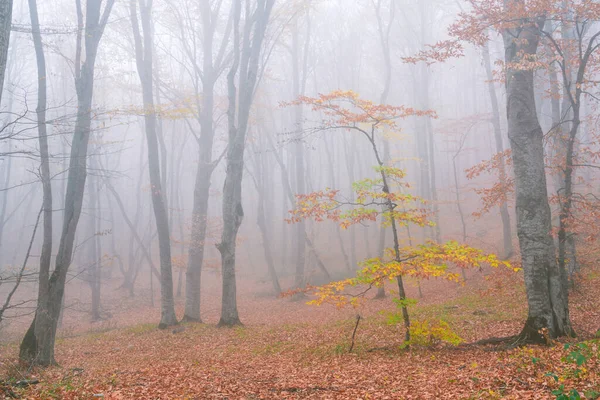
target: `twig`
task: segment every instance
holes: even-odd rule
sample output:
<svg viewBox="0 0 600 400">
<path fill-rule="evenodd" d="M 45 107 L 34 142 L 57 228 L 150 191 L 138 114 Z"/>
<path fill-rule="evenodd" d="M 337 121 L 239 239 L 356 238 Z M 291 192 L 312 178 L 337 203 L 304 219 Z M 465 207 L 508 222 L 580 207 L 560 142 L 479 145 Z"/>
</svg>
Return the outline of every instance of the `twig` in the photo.
<svg viewBox="0 0 600 400">
<path fill-rule="evenodd" d="M 361 318 L 360 314 L 357 314 L 356 317 L 356 323 L 353 332 L 351 340 L 351 344 L 349 350 L 350 354 L 352 352 L 355 342 L 355 337 L 358 326 L 361 319 Z"/>
<path fill-rule="evenodd" d="M 18 288 L 21 282 L 22 277 L 31 253 L 32 246 L 35 238 L 37 229 L 39 225 L 40 218 L 43 210 L 43 206 L 39 212 L 36 221 L 26 255 L 23 263 L 18 275 L 17 275 L 14 287 L 8 295 L 5 302 L 3 306 L 0 310 L 0 321 L 2 321 L 3 314 L 9 307 L 10 302 L 14 294 Z"/>
</svg>

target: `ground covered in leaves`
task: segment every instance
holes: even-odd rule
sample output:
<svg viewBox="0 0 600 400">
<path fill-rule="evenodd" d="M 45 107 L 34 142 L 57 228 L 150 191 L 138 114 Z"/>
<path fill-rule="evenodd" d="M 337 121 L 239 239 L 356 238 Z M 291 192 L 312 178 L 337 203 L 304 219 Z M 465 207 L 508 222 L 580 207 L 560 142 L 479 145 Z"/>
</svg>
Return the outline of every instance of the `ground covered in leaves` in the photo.
<svg viewBox="0 0 600 400">
<path fill-rule="evenodd" d="M 60 366 L 43 370 L 28 370 L 16 362 L 17 342 L 0 347 L 0 378 L 4 379 L 5 396 L 9 391 L 21 398 L 61 399 L 464 399 L 575 399 L 575 389 L 582 399 L 600 397 L 600 342 L 595 336 L 600 326 L 600 273 L 588 270 L 571 296 L 572 318 L 580 338 L 545 346 L 505 349 L 467 344 L 480 339 L 517 333 L 525 318 L 523 285 L 517 278 L 502 274 L 485 278 L 474 276 L 464 288 L 447 283 L 426 282 L 422 284 L 423 298 L 411 308 L 413 321 L 445 321 L 465 342 L 457 347 L 434 342 L 431 346 L 413 346 L 408 350 L 399 348 L 403 332 L 400 326 L 388 324 L 386 314 L 394 310 L 392 300 L 369 300 L 360 311 L 362 316 L 353 353 L 348 352 L 357 311 L 309 306 L 304 302 L 258 295 L 256 287 L 244 288 L 239 296 L 241 317 L 245 325 L 231 329 L 217 328 L 218 296 L 207 295 L 203 305 L 206 324 L 184 324 L 180 329 L 156 330 L 157 308 L 146 307 L 113 316 L 115 322 L 78 329 L 67 324 L 57 344 L 57 360 Z M 413 281 L 409 290 L 413 297 L 418 297 L 416 285 Z M 40 382 L 23 388 L 24 383 L 34 380 Z"/>
</svg>

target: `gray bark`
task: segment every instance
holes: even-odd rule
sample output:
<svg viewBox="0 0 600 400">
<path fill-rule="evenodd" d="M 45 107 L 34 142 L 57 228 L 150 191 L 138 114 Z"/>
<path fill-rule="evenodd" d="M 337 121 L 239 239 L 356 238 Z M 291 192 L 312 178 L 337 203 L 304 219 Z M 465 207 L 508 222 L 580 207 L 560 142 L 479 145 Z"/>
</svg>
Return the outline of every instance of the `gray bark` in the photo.
<svg viewBox="0 0 600 400">
<path fill-rule="evenodd" d="M 223 192 L 223 229 L 221 241 L 217 247 L 221 254 L 222 276 L 222 306 L 219 326 L 231 326 L 241 324 L 238 314 L 236 292 L 236 237 L 244 215 L 242 204 L 242 185 L 245 143 L 251 106 L 257 82 L 259 59 L 270 14 L 275 0 L 258 0 L 252 16 L 246 15 L 243 38 L 240 34 L 240 25 L 242 0 L 233 0 L 233 23 L 234 33 L 233 42 L 234 60 L 227 79 L 229 107 L 227 112 L 228 120 L 228 142 L 226 175 Z M 236 75 L 239 75 L 238 84 L 236 89 Z"/>
<path fill-rule="evenodd" d="M 99 209 L 99 197 L 97 177 L 92 175 L 89 184 L 89 198 L 88 202 L 90 211 L 89 213 L 89 232 L 88 236 L 90 253 L 89 254 L 86 278 L 91 290 L 91 313 L 92 321 L 97 321 L 101 319 L 100 310 L 101 273 L 100 269 L 101 257 L 98 255 L 102 254 L 99 245 L 99 238 L 97 235 L 99 231 L 98 226 L 98 217 L 96 214 Z M 90 162 L 92 170 L 94 169 L 93 162 L 93 158 Z"/>
<path fill-rule="evenodd" d="M 208 216 L 209 194 L 212 174 L 219 160 L 213 161 L 214 124 L 213 120 L 214 102 L 214 87 L 223 69 L 223 63 L 226 43 L 229 36 L 230 26 L 227 26 L 225 35 L 215 59 L 213 55 L 213 45 L 217 21 L 216 17 L 207 3 L 206 8 L 201 6 L 203 59 L 202 70 L 202 94 L 196 94 L 202 98 L 202 104 L 198 106 L 198 120 L 200 124 L 200 136 L 198 140 L 198 154 L 199 158 L 195 182 L 192 218 L 191 237 L 186 275 L 185 305 L 184 320 L 201 322 L 201 271 L 204 258 Z M 195 70 L 200 69 L 192 52 L 190 52 L 190 61 L 196 66 Z"/>
<path fill-rule="evenodd" d="M 4 83 L 5 72 L 7 63 L 8 50 L 10 42 L 10 35 L 12 18 L 13 0 L 0 0 L 0 101 L 1 101 Z"/>
<path fill-rule="evenodd" d="M 21 344 L 20 357 L 23 361 L 44 365 L 55 364 L 54 347 L 58 322 L 62 304 L 67 274 L 72 258 L 76 231 L 81 212 L 87 172 L 87 155 L 90 133 L 95 61 L 100 40 L 103 34 L 105 26 L 113 6 L 115 0 L 108 0 L 102 13 L 100 0 L 87 0 L 86 8 L 84 38 L 85 44 L 85 61 L 81 63 L 82 42 L 81 31 L 77 38 L 77 46 L 75 80 L 78 101 L 76 122 L 72 141 L 65 201 L 63 226 L 58 249 L 55 268 L 48 280 L 48 288 L 47 301 L 37 305 L 44 311 L 37 313 Z M 80 0 L 76 0 L 78 24 L 83 29 L 83 15 Z"/>
<path fill-rule="evenodd" d="M 310 23 L 307 27 L 307 35 L 305 43 L 302 48 L 299 37 L 298 22 L 296 18 L 292 32 L 292 51 L 293 89 L 293 98 L 297 98 L 305 93 L 305 88 L 307 72 L 307 65 L 308 47 L 310 39 Z M 295 173 L 296 193 L 301 194 L 306 193 L 306 173 L 303 136 L 303 106 L 300 104 L 295 106 L 293 110 L 294 116 L 294 123 L 297 134 L 294 141 L 295 155 Z M 306 243 L 302 238 L 306 232 L 306 225 L 305 221 L 301 221 L 295 224 L 296 251 L 295 258 L 295 274 L 294 285 L 298 288 L 304 286 L 305 280 L 306 248 Z"/>
<path fill-rule="evenodd" d="M 148 161 L 151 189 L 151 196 L 158 234 L 160 261 L 161 317 L 159 328 L 164 328 L 178 324 L 174 306 L 171 249 L 168 217 L 165 200 L 167 195 L 163 192 L 163 182 L 161 178 L 161 170 L 156 122 L 156 113 L 154 108 L 153 85 L 153 35 L 151 22 L 152 0 L 139 0 L 140 9 L 141 31 L 138 21 L 136 6 L 136 0 L 130 0 L 130 10 L 134 37 L 137 69 L 141 84 L 143 96 L 145 129 L 148 148 Z"/>
<path fill-rule="evenodd" d="M 483 57 L 484 65 L 488 82 L 488 92 L 490 97 L 492 112 L 492 124 L 494 132 L 495 148 L 496 153 L 500 153 L 504 151 L 503 141 L 501 127 L 499 106 L 495 86 L 493 80 L 489 48 L 489 44 L 487 42 L 483 49 Z M 500 206 L 500 213 L 503 231 L 503 251 L 502 258 L 509 259 L 514 253 L 512 242 L 512 230 L 510 222 L 510 217 L 507 202 L 503 202 Z M 499 178 L 502 184 L 506 184 L 507 178 L 506 171 L 504 162 L 500 162 Z"/>
<path fill-rule="evenodd" d="M 281 288 L 275 267 L 275 265 L 271 251 L 271 239 L 268 224 L 267 226 L 265 215 L 265 202 L 266 183 L 269 179 L 267 169 L 264 164 L 265 162 L 263 154 L 260 154 L 258 149 L 254 148 L 255 157 L 253 157 L 254 165 L 254 174 L 253 181 L 258 194 L 257 209 L 257 224 L 261 233 L 261 237 L 263 242 L 263 250 L 268 269 L 269 277 L 273 286 L 274 293 L 277 297 L 281 292 Z"/>
<path fill-rule="evenodd" d="M 281 176 L 283 185 L 283 192 L 287 197 L 290 204 L 295 204 L 294 194 L 289 180 L 287 171 L 279 153 L 276 150 L 272 142 L 270 142 L 270 145 L 273 150 L 274 157 L 282 172 Z M 316 249 L 313 244 L 305 230 L 304 235 L 304 240 L 310 251 L 314 256 L 318 267 L 328 281 L 331 281 L 331 276 L 321 259 Z M 267 138 L 271 141 L 271 140 L 270 136 Z"/>
<path fill-rule="evenodd" d="M 528 69 L 507 68 L 506 75 L 508 134 L 512 151 L 515 179 L 517 227 L 529 309 L 527 321 L 520 336 L 523 341 L 543 342 L 547 340 L 546 336 L 555 337 L 573 334 L 569 314 L 567 289 L 564 284 L 556 261 L 554 244 L 551 234 L 551 212 L 548 202 L 544 161 L 543 134 L 536 114 L 533 71 Z M 536 55 L 540 38 L 539 29 L 543 21 L 521 21 L 516 28 L 504 30 L 503 34 L 505 49 L 505 60 L 507 64 L 517 63 L 524 57 Z M 507 7 L 519 1 L 506 0 Z"/>
<path fill-rule="evenodd" d="M 328 163 L 329 177 L 330 183 L 332 188 L 337 188 L 337 183 L 335 177 L 335 165 L 332 153 L 332 151 L 329 147 L 327 139 L 324 144 L 324 148 L 327 156 Z M 345 248 L 339 224 L 335 224 L 335 231 L 343 258 L 346 269 L 350 272 L 353 268 Z"/>
</svg>

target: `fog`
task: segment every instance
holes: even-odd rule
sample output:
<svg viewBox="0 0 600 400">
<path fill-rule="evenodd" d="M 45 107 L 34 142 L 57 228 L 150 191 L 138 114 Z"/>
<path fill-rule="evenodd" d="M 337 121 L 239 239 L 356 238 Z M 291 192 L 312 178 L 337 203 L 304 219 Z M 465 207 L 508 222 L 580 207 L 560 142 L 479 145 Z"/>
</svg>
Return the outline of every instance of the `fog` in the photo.
<svg viewBox="0 0 600 400">
<path fill-rule="evenodd" d="M 522 267 L 515 203 L 514 172 L 509 150 L 505 75 L 505 43 L 500 32 L 491 28 L 484 44 L 464 43 L 460 57 L 428 62 L 410 60 L 446 41 L 459 14 L 473 10 L 469 1 L 433 0 L 260 0 L 256 1 L 200 0 L 87 1 L 71 0 L 38 1 L 39 28 L 33 27 L 27 0 L 14 0 L 0 119 L 0 306 L 4 305 L 0 326 L 0 341 L 20 341 L 40 309 L 57 316 L 58 336 L 128 326 L 129 315 L 143 314 L 163 328 L 182 320 L 224 325 L 246 324 L 246 315 L 235 305 L 254 298 L 273 298 L 285 305 L 302 295 L 303 289 L 354 276 L 367 260 L 384 256 L 385 250 L 453 241 L 476 248 Z M 568 96 L 556 79 L 556 67 L 535 69 L 534 111 L 544 134 L 547 188 L 554 232 L 570 217 L 575 222 L 566 230 L 584 244 L 596 237 L 583 220 L 594 217 L 596 185 L 595 99 L 592 85 L 579 104 L 575 163 L 591 165 L 575 169 L 568 189 L 591 202 L 564 217 L 564 203 L 554 198 L 564 187 L 562 158 L 555 137 L 557 104 L 568 124 Z M 403 207 L 404 212 L 422 212 L 427 222 L 414 223 L 404 216 L 391 228 L 382 215 L 339 226 L 344 216 L 310 215 L 294 221 L 297 195 L 338 189 L 343 212 L 358 204 L 355 181 L 380 178 L 383 164 L 404 172 L 397 192 L 411 197 Z M 324 104 L 346 104 L 349 98 L 415 110 L 404 117 L 380 118 L 340 122 Z M 40 134 L 40 81 L 48 87 L 43 103 L 48 150 L 46 189 Z M 407 290 L 410 298 L 436 291 L 429 278 L 421 276 Z M 34 44 L 35 32 L 39 32 L 47 71 L 40 79 Z M 470 281 L 481 279 L 481 270 L 462 270 L 452 263 L 448 268 Z M 49 270 L 40 275 L 44 241 L 51 246 Z M 589 41 L 598 24 L 591 21 L 584 36 Z M 41 308 L 38 297 L 48 295 L 48 306 Z M 371 142 L 362 132 L 378 129 Z M 337 93 L 332 103 L 318 96 Z M 516 191 L 525 190 L 524 181 L 517 180 Z M 51 193 L 51 211 L 43 203 Z M 588 82 L 598 73 L 590 66 Z M 52 286 L 64 279 L 64 290 Z M 88 88 L 92 107 L 85 106 Z"/>
</svg>

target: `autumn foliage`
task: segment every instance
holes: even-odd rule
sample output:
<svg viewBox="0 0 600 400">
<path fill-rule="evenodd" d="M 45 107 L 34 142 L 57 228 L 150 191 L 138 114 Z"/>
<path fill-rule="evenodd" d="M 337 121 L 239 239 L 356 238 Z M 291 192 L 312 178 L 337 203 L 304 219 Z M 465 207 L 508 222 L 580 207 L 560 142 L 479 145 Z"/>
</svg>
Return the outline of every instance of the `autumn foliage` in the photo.
<svg viewBox="0 0 600 400">
<path fill-rule="evenodd" d="M 413 277 L 419 279 L 440 278 L 455 282 L 461 282 L 460 275 L 456 273 L 456 269 L 478 268 L 485 263 L 494 267 L 510 264 L 501 261 L 495 256 L 453 241 L 442 244 L 429 241 L 423 245 L 400 248 L 398 227 L 413 225 L 421 227 L 432 224 L 428 219 L 428 212 L 423 206 L 424 200 L 408 193 L 410 187 L 405 179 L 405 171 L 386 164 L 378 148 L 379 140 L 387 140 L 389 135 L 400 131 L 398 121 L 410 116 L 423 117 L 435 117 L 435 113 L 401 106 L 379 105 L 359 97 L 356 93 L 349 91 L 336 91 L 316 97 L 301 97 L 288 105 L 306 104 L 324 117 L 314 131 L 325 131 L 335 129 L 362 134 L 370 143 L 378 165 L 374 166 L 375 178 L 366 178 L 352 184 L 355 195 L 352 199 L 343 198 L 339 190 L 327 189 L 307 194 L 298 194 L 296 207 L 292 211 L 288 222 L 293 223 L 306 219 L 312 219 L 318 222 L 329 220 L 339 224 L 344 229 L 352 225 L 379 222 L 382 227 L 391 230 L 393 237 L 393 246 L 386 249 L 381 256 L 364 260 L 361 264 L 362 268 L 354 277 L 316 287 L 299 288 L 287 293 L 289 295 L 300 291 L 312 293 L 316 298 L 309 303 L 314 305 L 331 304 L 341 308 L 349 304 L 357 308 L 369 289 L 382 286 L 386 280 L 398 282 L 398 297 L 395 301 L 401 312 L 405 330 L 404 346 L 409 343 L 411 328 L 407 306 L 413 303 L 406 296 L 402 277 Z M 357 287 L 363 288 L 358 294 L 347 290 Z"/>
</svg>

